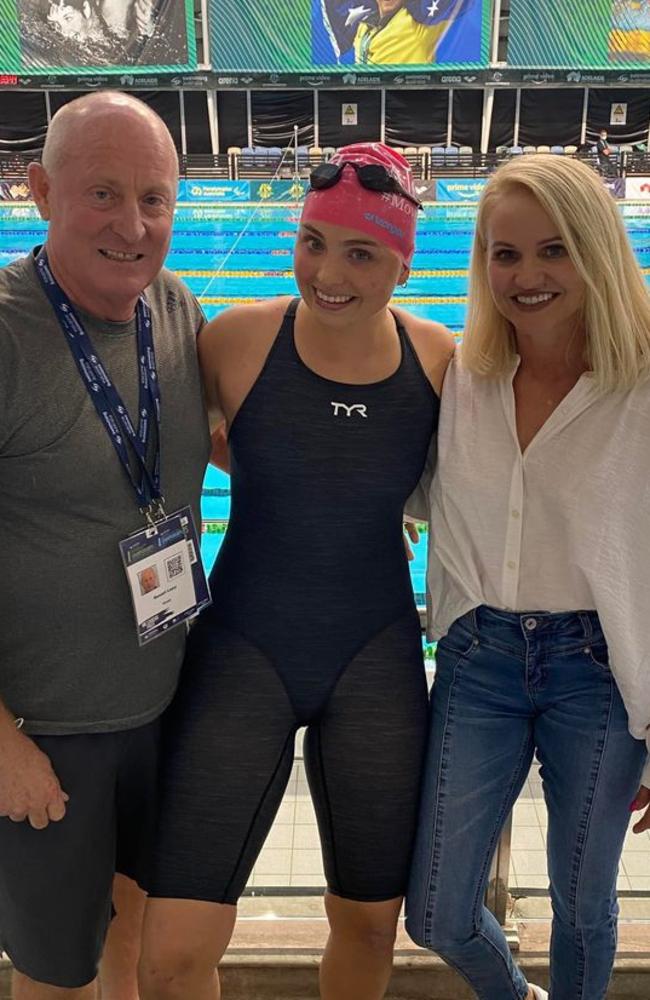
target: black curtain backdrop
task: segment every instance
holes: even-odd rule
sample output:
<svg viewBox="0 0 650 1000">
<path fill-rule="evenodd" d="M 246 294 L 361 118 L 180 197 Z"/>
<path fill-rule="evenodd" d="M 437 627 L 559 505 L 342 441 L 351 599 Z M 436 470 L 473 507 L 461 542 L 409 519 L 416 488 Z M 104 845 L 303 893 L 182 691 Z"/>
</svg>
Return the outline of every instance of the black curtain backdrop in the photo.
<svg viewBox="0 0 650 1000">
<path fill-rule="evenodd" d="M 452 141 L 455 145 L 472 147 L 476 151 L 480 151 L 483 105 L 483 91 L 476 89 L 455 89 L 453 97 L 452 128 Z"/>
<path fill-rule="evenodd" d="M 598 133 L 602 128 L 607 129 L 610 141 L 616 144 L 624 143 L 647 142 L 650 119 L 650 91 L 646 89 L 629 89 L 619 88 L 613 89 L 595 88 L 589 90 L 589 98 L 587 118 L 587 142 L 595 141 Z M 628 104 L 626 125 L 610 125 L 611 104 L 624 103 Z"/>
<path fill-rule="evenodd" d="M 222 152 L 226 152 L 232 146 L 242 148 L 248 146 L 247 125 L 247 104 L 245 91 L 217 91 L 217 113 L 219 133 L 219 147 Z"/>
<path fill-rule="evenodd" d="M 330 146 L 337 147 L 356 142 L 366 142 L 379 141 L 381 133 L 381 96 L 378 90 L 357 91 L 353 90 L 326 91 L 319 92 L 319 146 L 324 147 Z M 342 107 L 348 103 L 356 104 L 358 109 L 358 126 L 342 125 Z"/>
<path fill-rule="evenodd" d="M 58 109 L 76 98 L 87 95 L 88 91 L 82 91 L 78 92 L 65 90 L 67 91 L 50 91 L 50 104 L 52 116 L 54 115 Z"/>
<path fill-rule="evenodd" d="M 134 95 L 147 104 L 161 117 L 171 132 L 176 148 L 180 152 L 181 146 L 180 105 L 178 91 L 135 91 Z"/>
<path fill-rule="evenodd" d="M 488 148 L 493 151 L 497 147 L 502 145 L 509 146 L 513 145 L 516 96 L 515 89 L 506 89 L 502 90 L 496 89 L 493 107 Z"/>
<path fill-rule="evenodd" d="M 298 145 L 311 147 L 314 143 L 314 101 L 313 92 L 301 90 L 271 91 L 253 91 L 251 99 L 253 134 L 253 145 L 263 147 L 286 147 L 294 140 L 294 126 L 298 126 Z"/>
<path fill-rule="evenodd" d="M 579 145 L 584 98 L 584 91 L 580 89 L 521 89 L 519 145 Z"/>
<path fill-rule="evenodd" d="M 47 124 L 47 116 L 44 92 L 18 92 L 5 91 L 0 93 L 0 152 L 33 153 L 40 151 L 44 143 Z"/>
<path fill-rule="evenodd" d="M 183 94 L 187 150 L 188 154 L 197 153 L 208 154 L 212 152 L 210 135 L 207 96 L 206 92 L 185 90 Z"/>
<path fill-rule="evenodd" d="M 151 107 L 163 120 L 171 132 L 176 148 L 180 153 L 181 145 L 180 110 L 178 91 L 132 91 L 131 94 Z M 53 115 L 61 107 L 77 97 L 86 96 L 88 92 L 64 91 L 66 92 L 50 92 L 51 111 Z"/>
<path fill-rule="evenodd" d="M 430 90 L 386 90 L 386 139 L 388 143 L 398 146 L 446 145 L 448 110 L 448 90 L 434 89 Z"/>
</svg>

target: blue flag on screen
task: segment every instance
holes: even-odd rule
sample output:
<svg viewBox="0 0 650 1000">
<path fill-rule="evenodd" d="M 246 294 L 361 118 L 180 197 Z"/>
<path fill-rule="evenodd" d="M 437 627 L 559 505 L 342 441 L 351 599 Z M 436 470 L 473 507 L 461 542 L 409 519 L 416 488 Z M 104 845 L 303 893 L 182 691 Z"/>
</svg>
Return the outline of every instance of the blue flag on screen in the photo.
<svg viewBox="0 0 650 1000">
<path fill-rule="evenodd" d="M 352 48 L 359 25 L 363 22 L 378 22 L 379 16 L 376 0 L 321 0 L 323 19 L 336 54 L 339 57 Z M 472 0 L 407 0 L 405 7 L 417 22 L 430 26 L 446 22 L 450 25 L 466 12 L 472 4 Z"/>
</svg>

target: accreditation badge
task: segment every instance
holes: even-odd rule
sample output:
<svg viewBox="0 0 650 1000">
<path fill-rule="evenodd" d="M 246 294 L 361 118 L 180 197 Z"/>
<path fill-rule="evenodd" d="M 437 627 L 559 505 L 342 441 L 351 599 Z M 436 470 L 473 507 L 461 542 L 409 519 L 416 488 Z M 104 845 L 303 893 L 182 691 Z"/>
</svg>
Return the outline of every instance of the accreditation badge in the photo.
<svg viewBox="0 0 650 1000">
<path fill-rule="evenodd" d="M 138 642 L 141 646 L 199 614 L 202 609 L 211 603 L 209 588 L 200 554 L 200 545 L 191 508 L 186 506 L 138 531 L 119 543 L 134 608 Z"/>
</svg>

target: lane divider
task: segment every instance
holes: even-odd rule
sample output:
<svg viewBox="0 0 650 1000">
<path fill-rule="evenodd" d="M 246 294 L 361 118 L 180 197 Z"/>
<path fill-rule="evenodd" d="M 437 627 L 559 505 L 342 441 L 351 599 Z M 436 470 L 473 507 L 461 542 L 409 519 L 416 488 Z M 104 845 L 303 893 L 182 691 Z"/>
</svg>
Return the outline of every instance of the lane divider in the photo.
<svg viewBox="0 0 650 1000">
<path fill-rule="evenodd" d="M 391 301 L 403 304 L 467 304 L 467 296 L 415 296 L 402 295 L 394 297 Z M 277 295 L 259 296 L 199 296 L 198 299 L 201 304 L 212 305 L 228 305 L 252 303 L 257 302 L 264 298 L 275 298 Z"/>
<path fill-rule="evenodd" d="M 274 271 L 262 270 L 231 270 L 227 271 L 203 270 L 175 270 L 174 273 L 181 278 L 211 278 L 215 277 L 232 278 L 262 278 L 266 277 L 279 278 L 293 278 L 293 270 Z M 468 277 L 468 271 L 459 269 L 455 270 L 445 269 L 441 270 L 413 270 L 410 274 L 411 278 L 462 277 Z"/>
</svg>

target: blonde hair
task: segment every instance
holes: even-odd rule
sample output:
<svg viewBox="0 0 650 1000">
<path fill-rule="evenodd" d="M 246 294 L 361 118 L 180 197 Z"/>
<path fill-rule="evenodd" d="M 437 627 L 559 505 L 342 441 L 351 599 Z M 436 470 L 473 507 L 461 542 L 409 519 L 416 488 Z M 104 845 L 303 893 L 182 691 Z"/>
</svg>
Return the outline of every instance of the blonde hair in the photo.
<svg viewBox="0 0 650 1000">
<path fill-rule="evenodd" d="M 469 306 L 462 348 L 463 364 L 478 375 L 496 376 L 512 369 L 516 348 L 513 326 L 496 307 L 488 282 L 487 267 L 487 227 L 491 211 L 496 202 L 513 191 L 522 190 L 533 196 L 553 221 L 572 262 L 585 284 L 585 296 L 580 320 L 586 332 L 586 361 L 598 386 L 606 391 L 628 388 L 650 373 L 650 297 L 642 272 L 633 252 L 618 207 L 599 176 L 585 163 L 548 154 L 526 154 L 510 161 L 499 168 L 487 183 L 480 201 L 469 274 Z"/>
</svg>

